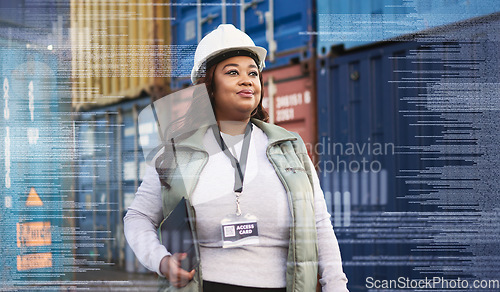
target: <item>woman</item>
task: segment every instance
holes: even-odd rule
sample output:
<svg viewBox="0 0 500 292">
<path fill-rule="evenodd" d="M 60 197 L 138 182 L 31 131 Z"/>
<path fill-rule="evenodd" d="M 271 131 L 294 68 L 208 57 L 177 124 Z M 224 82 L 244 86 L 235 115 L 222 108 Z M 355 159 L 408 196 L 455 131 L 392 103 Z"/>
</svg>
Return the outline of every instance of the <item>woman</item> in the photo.
<svg viewBox="0 0 500 292">
<path fill-rule="evenodd" d="M 147 267 L 168 280 L 171 289 L 188 291 L 315 291 L 318 273 L 324 291 L 346 291 L 347 279 L 342 271 L 340 253 L 317 176 L 300 137 L 277 126 L 266 123 L 268 116 L 262 106 L 263 86 L 261 73 L 267 50 L 255 46 L 250 37 L 231 25 L 221 25 L 203 38 L 197 48 L 191 77 L 194 84 L 205 84 L 217 123 L 217 127 L 202 127 L 188 138 L 176 144 L 177 151 L 188 151 L 187 160 L 177 164 L 176 171 L 192 178 L 190 187 L 181 188 L 159 167 L 170 155 L 157 160 L 157 169 L 150 167 L 124 219 L 127 240 L 141 262 Z M 194 231 L 198 237 L 201 262 L 199 267 L 191 271 L 182 270 L 180 263 L 187 254 L 170 254 L 159 242 L 156 231 L 157 226 L 173 207 L 169 204 L 185 194 L 179 194 L 179 189 L 184 189 L 194 209 L 196 226 Z M 235 231 L 240 234 L 242 238 L 235 238 Z"/>
</svg>

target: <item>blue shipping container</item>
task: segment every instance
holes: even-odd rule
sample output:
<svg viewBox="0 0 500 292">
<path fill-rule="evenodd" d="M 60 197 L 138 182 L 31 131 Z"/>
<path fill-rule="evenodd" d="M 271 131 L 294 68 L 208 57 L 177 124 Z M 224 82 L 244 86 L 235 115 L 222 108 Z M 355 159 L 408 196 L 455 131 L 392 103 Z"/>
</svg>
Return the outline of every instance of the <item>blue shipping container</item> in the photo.
<svg viewBox="0 0 500 292">
<path fill-rule="evenodd" d="M 146 272 L 145 268 L 138 262 L 125 240 L 123 232 L 123 217 L 132 201 L 144 174 L 145 164 L 139 141 L 139 126 L 136 120 L 140 110 L 151 103 L 151 98 L 147 97 L 85 112 L 80 112 L 76 124 L 78 159 L 75 164 L 79 174 L 76 178 L 76 200 L 80 206 L 77 225 L 82 235 L 77 243 L 79 247 L 75 256 L 79 259 L 89 262 L 101 262 L 104 266 L 112 264 L 131 272 Z"/>
<path fill-rule="evenodd" d="M 57 32 L 63 34 L 64 30 L 62 28 L 65 16 L 69 14 L 69 1 L 49 0 L 25 0 L 21 1 L 15 0 L 2 0 L 0 3 L 0 45 L 4 38 L 9 44 L 13 40 L 24 41 L 31 44 L 36 43 L 41 44 L 43 43 L 45 47 L 50 44 L 54 45 L 52 37 L 46 37 L 51 33 Z"/>
<path fill-rule="evenodd" d="M 189 78 L 193 63 L 195 47 L 201 38 L 214 29 L 221 23 L 230 23 L 246 32 L 254 41 L 256 45 L 264 47 L 268 50 L 268 57 L 266 63 L 267 68 L 272 68 L 298 62 L 312 56 L 313 42 L 312 36 L 302 33 L 313 29 L 314 21 L 313 1 L 296 1 L 291 6 L 289 1 L 282 0 L 240 1 L 236 0 L 218 1 L 208 1 L 179 0 L 171 2 L 172 12 L 172 42 L 174 74 L 172 89 L 179 89 L 191 84 Z"/>
<path fill-rule="evenodd" d="M 343 45 L 346 49 L 392 38 L 464 20 L 489 14 L 500 11 L 500 1 L 494 0 L 385 0 L 371 0 L 362 2 L 345 0 L 336 1 L 322 0 L 317 0 L 317 38 L 317 51 L 319 55 L 325 55 L 329 53 L 332 46 Z"/>
<path fill-rule="evenodd" d="M 318 143 L 314 149 L 320 160 L 317 166 L 334 227 L 340 244 L 344 268 L 348 278 L 350 291 L 365 291 L 369 288 L 383 288 L 374 281 L 402 279 L 403 285 L 410 285 L 412 280 L 428 277 L 453 281 L 452 285 L 457 285 L 457 279 L 467 280 L 471 288 L 474 280 L 493 279 L 499 276 L 498 248 L 500 221 L 497 216 L 499 183 L 498 159 L 500 152 L 498 146 L 500 98 L 499 40 L 500 14 L 494 14 L 483 18 L 438 28 L 414 36 L 416 40 L 411 42 L 386 42 L 318 60 Z M 435 289 L 446 289 L 442 280 Z"/>
<path fill-rule="evenodd" d="M 2 86 L 2 102 L 0 106 L 0 130 L 1 134 L 0 147 L 1 156 L 0 181 L 1 196 L 0 205 L 0 246 L 2 270 L 1 274 L 0 290 L 19 289 L 33 289 L 44 281 L 65 280 L 71 271 L 64 268 L 65 263 L 72 262 L 72 254 L 63 235 L 67 223 L 63 215 L 64 198 L 69 195 L 64 177 L 71 156 L 68 150 L 70 143 L 71 132 L 68 126 L 68 105 L 60 102 L 66 96 L 60 85 L 64 80 L 56 76 L 60 66 L 58 56 L 52 52 L 15 47 L 0 49 L 0 78 Z M 43 287 L 50 292 L 54 287 L 49 284 Z"/>
</svg>

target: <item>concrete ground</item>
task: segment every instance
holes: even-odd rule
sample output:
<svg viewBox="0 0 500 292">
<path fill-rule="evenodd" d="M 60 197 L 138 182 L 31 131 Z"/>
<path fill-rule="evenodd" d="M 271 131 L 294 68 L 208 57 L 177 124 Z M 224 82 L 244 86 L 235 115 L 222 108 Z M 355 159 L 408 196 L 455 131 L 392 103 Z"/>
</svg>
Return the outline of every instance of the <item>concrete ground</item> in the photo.
<svg viewBox="0 0 500 292">
<path fill-rule="evenodd" d="M 125 270 L 112 267 L 101 268 L 97 271 L 87 271 L 79 273 L 75 273 L 73 282 L 77 285 L 75 286 L 68 286 L 67 289 L 61 289 L 61 291 L 142 291 L 158 291 L 158 274 L 150 272 L 145 273 L 127 272 Z"/>
</svg>

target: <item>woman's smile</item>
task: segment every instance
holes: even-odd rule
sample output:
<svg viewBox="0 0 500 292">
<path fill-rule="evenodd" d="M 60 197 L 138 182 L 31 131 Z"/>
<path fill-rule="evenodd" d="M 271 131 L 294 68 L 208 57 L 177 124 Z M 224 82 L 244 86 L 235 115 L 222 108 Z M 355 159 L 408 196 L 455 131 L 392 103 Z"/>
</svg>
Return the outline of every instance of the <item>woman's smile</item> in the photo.
<svg viewBox="0 0 500 292">
<path fill-rule="evenodd" d="M 253 97 L 254 93 L 253 90 L 245 89 L 238 91 L 237 93 L 239 96 L 249 98 Z"/>
</svg>

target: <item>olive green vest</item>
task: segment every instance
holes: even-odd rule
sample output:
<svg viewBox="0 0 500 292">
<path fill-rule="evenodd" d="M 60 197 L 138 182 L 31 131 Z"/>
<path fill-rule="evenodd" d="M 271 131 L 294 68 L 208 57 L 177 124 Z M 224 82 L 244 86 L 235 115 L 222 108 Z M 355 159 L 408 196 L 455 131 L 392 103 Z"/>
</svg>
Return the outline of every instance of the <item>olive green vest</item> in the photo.
<svg viewBox="0 0 500 292">
<path fill-rule="evenodd" d="M 300 137 L 280 127 L 257 120 L 252 118 L 253 123 L 257 126 L 267 135 L 269 143 L 266 152 L 267 156 L 288 194 L 289 203 L 291 212 L 292 226 L 290 230 L 290 239 L 288 253 L 286 279 L 287 285 L 286 292 L 311 292 L 316 291 L 318 268 L 317 236 L 316 232 L 314 206 L 314 198 L 311 174 L 312 170 L 307 162 L 307 152 L 304 144 Z M 203 148 L 203 138 L 208 128 L 201 128 L 192 135 L 176 144 L 176 153 L 177 167 L 169 171 L 168 180 L 171 189 L 162 187 L 163 214 L 166 218 L 182 197 L 188 198 L 195 188 L 200 174 L 208 159 L 208 154 Z M 201 265 L 197 270 L 193 280 L 185 287 L 179 289 L 169 285 L 168 281 L 161 277 L 160 291 L 180 291 L 187 292 L 202 291 Z M 191 207 L 188 211 L 191 218 L 195 218 L 195 209 Z M 196 228 L 192 230 L 194 234 Z"/>
</svg>

